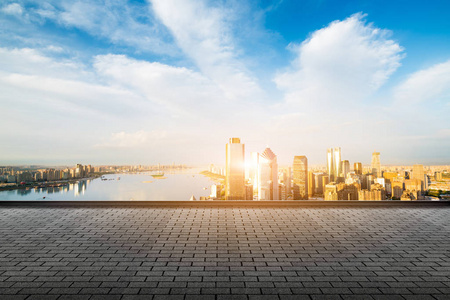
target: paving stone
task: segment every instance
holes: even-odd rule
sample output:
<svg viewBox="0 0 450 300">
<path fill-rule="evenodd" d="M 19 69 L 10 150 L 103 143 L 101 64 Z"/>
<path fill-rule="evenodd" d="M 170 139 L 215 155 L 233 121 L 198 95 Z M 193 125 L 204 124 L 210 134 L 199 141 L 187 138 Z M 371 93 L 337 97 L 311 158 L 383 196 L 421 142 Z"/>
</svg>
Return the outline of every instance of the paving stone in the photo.
<svg viewBox="0 0 450 300">
<path fill-rule="evenodd" d="M 194 207 L 0 207 L 0 299 L 78 299 L 82 300 L 109 299 L 247 299 L 450 299 L 450 207 L 313 207 L 309 208 L 203 207 Z"/>
</svg>

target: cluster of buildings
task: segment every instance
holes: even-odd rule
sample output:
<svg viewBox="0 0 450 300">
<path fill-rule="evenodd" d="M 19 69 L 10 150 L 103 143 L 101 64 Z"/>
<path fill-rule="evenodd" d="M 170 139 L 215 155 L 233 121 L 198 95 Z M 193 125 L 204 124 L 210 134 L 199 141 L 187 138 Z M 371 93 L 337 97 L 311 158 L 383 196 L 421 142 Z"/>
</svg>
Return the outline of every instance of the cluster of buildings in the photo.
<svg viewBox="0 0 450 300">
<path fill-rule="evenodd" d="M 290 199 L 299 200 L 308 200 L 308 162 L 306 156 L 294 156 L 293 168 L 279 168 L 276 154 L 269 148 L 264 149 L 261 153 L 257 152 L 252 152 L 248 167 L 246 169 L 245 154 L 245 145 L 241 143 L 240 138 L 230 138 L 229 142 L 226 146 L 226 164 L 225 169 L 219 168 L 211 165 L 209 172 L 225 176 L 222 184 L 216 184 L 211 186 L 211 199 L 235 200 L 286 200 Z"/>
<path fill-rule="evenodd" d="M 342 152 L 340 147 L 327 149 L 327 160 L 326 169 L 318 168 L 308 169 L 308 160 L 306 156 L 295 156 L 291 167 L 279 167 L 276 154 L 269 148 L 264 149 L 261 153 L 255 152 L 251 153 L 250 161 L 246 165 L 245 156 L 245 145 L 237 138 L 231 138 L 226 146 L 226 164 L 224 169 L 212 166 L 209 171 L 224 177 L 223 184 L 216 184 L 211 187 L 210 199 L 235 200 L 306 200 L 310 199 L 339 200 L 422 200 L 432 179 L 437 181 L 442 180 L 442 172 L 435 172 L 433 178 L 428 174 L 423 165 L 415 165 L 410 169 L 382 170 L 380 159 L 380 152 L 373 152 L 370 167 L 363 167 L 362 162 L 355 162 L 352 169 L 349 160 L 342 160 Z"/>
<path fill-rule="evenodd" d="M 57 169 L 53 168 L 39 169 L 22 169 L 14 167 L 0 167 L 0 182 L 13 183 L 27 183 L 34 182 L 51 181 L 66 180 L 74 178 L 81 178 L 86 177 L 96 172 L 100 171 L 99 167 L 94 168 L 90 165 L 85 165 L 77 164 L 74 168 Z"/>
<path fill-rule="evenodd" d="M 26 167 L 16 167 L 8 166 L 0 167 L 0 183 L 4 183 L 15 184 L 36 182 L 51 181 L 66 180 L 82 178 L 91 176 L 95 174 L 104 173 L 144 172 L 147 171 L 166 171 L 178 170 L 187 168 L 187 166 L 173 163 L 169 165 L 155 164 L 157 165 L 135 165 L 113 166 L 97 166 L 77 164 L 73 167 L 52 168 Z"/>
</svg>

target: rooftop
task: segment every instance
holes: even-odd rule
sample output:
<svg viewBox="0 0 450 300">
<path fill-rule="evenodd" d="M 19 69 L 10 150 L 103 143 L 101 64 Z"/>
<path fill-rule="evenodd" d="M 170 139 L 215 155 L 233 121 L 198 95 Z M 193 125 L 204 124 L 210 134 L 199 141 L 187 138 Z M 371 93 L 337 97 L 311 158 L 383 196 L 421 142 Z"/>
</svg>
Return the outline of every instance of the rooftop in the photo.
<svg viewBox="0 0 450 300">
<path fill-rule="evenodd" d="M 405 205 L 401 206 L 274 206 L 250 204 L 219 205 L 207 204 L 138 206 L 139 204 L 66 206 L 57 203 L 50 205 L 0 206 L 0 298 L 11 299 L 229 299 L 232 294 L 237 299 L 413 299 L 449 299 L 450 293 L 450 206 Z"/>
</svg>

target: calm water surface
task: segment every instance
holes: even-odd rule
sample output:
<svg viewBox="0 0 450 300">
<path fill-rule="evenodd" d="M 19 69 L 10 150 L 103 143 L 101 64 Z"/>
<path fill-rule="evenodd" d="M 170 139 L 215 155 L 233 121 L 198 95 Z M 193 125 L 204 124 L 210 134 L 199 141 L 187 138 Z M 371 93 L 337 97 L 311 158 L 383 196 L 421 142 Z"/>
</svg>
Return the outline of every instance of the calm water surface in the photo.
<svg viewBox="0 0 450 300">
<path fill-rule="evenodd" d="M 44 188 L 38 189 L 32 188 L 27 190 L 23 189 L 0 192 L 0 200 L 42 200 L 45 196 L 45 200 L 189 200 L 193 194 L 197 200 L 201 196 L 209 196 L 210 192 L 210 186 L 215 183 L 205 176 L 198 174 L 199 169 L 189 169 L 181 172 L 173 173 L 165 173 L 166 179 L 155 179 L 149 173 L 131 174 L 122 174 L 104 175 L 109 180 L 102 180 L 99 178 L 91 180 L 81 180 L 77 183 L 65 185 L 64 187 L 52 188 Z"/>
</svg>

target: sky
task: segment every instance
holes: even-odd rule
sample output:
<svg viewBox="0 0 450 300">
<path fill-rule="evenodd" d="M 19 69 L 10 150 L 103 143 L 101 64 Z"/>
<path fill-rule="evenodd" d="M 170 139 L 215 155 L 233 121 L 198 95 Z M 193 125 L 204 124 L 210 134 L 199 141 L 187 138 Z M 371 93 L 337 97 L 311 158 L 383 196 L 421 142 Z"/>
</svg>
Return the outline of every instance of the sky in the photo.
<svg viewBox="0 0 450 300">
<path fill-rule="evenodd" d="M 219 164 L 225 163 L 225 145 L 230 137 L 240 137 L 245 146 L 247 158 L 252 151 L 262 152 L 268 146 L 278 156 L 279 164 L 291 164 L 295 155 L 307 155 L 310 164 L 326 164 L 326 148 L 342 147 L 342 159 L 369 165 L 372 151 L 379 151 L 381 163 L 394 165 L 423 164 L 450 164 L 450 2 L 445 0 L 411 1 L 262 0 L 258 1 L 230 0 L 211 1 L 205 0 L 98 1 L 78 0 L 0 0 L 0 127 L 0 164 L 154 164 L 158 163 Z"/>
</svg>

